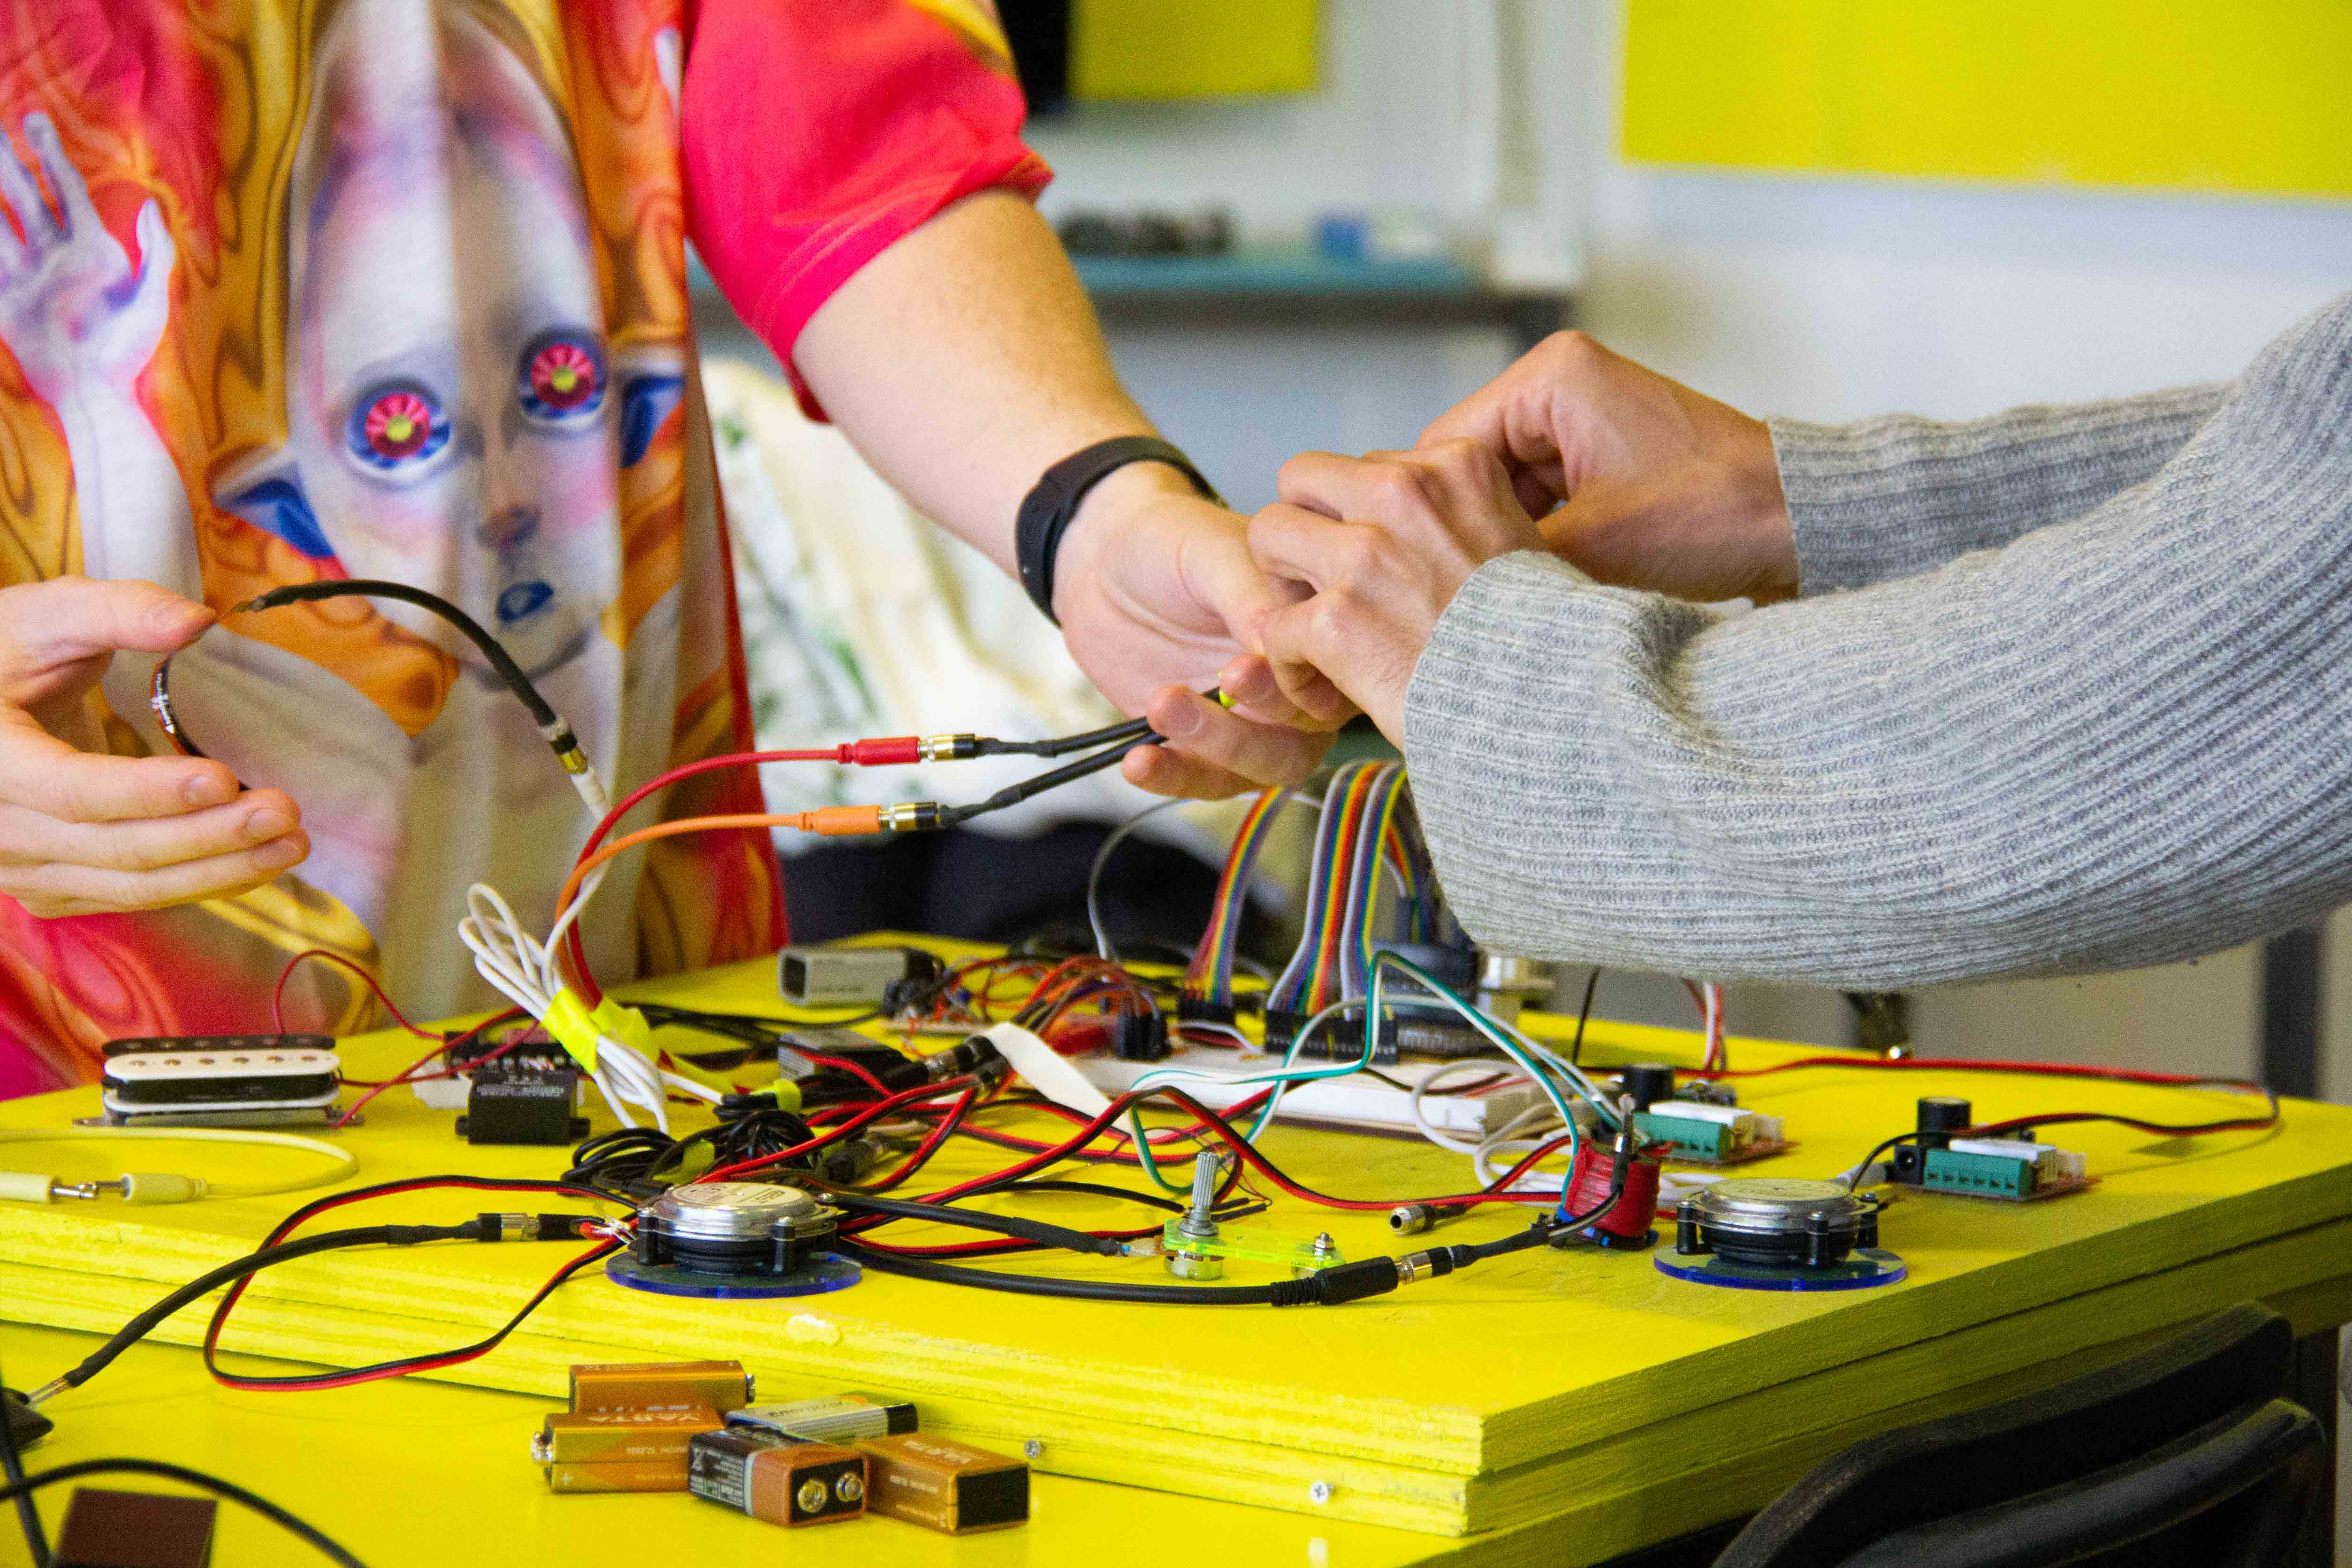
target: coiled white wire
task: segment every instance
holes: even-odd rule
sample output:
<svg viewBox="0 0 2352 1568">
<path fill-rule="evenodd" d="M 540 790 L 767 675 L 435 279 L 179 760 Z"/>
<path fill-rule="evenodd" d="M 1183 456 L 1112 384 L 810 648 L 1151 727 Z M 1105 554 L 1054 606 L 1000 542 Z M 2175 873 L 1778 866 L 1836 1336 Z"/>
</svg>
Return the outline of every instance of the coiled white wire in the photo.
<svg viewBox="0 0 2352 1568">
<path fill-rule="evenodd" d="M 603 878 L 601 867 L 585 883 L 543 944 L 530 937 L 503 895 L 488 884 L 477 883 L 468 889 L 468 914 L 459 924 L 458 936 L 474 956 L 476 968 L 487 981 L 533 1017 L 543 1021 L 563 986 L 554 959 L 563 935 Z M 664 1071 L 648 1057 L 609 1033 L 600 1033 L 596 1044 L 596 1063 L 587 1073 L 622 1126 L 639 1126 L 630 1108 L 644 1112 L 656 1128 L 667 1132 L 667 1092 L 672 1087 L 715 1103 L 720 1092 L 688 1078 Z"/>
</svg>

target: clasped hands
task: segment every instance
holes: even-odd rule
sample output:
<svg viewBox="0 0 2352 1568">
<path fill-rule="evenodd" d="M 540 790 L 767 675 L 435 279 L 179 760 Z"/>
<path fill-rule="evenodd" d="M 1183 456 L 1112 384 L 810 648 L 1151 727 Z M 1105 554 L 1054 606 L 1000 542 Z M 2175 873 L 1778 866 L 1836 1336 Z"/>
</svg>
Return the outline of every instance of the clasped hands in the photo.
<svg viewBox="0 0 2352 1568">
<path fill-rule="evenodd" d="M 1557 334 L 1433 423 L 1412 449 L 1354 456 L 1302 453 L 1281 469 L 1278 500 L 1248 522 L 1246 546 L 1258 570 L 1280 587 L 1248 629 L 1255 647 L 1223 670 L 1222 687 L 1244 713 L 1309 731 L 1332 729 L 1360 709 L 1402 747 L 1406 692 L 1416 663 L 1447 606 L 1482 564 L 1514 550 L 1549 550 L 1601 582 L 1699 601 L 1787 599 L 1797 591 L 1798 563 L 1769 434 L 1765 424 L 1570 332 Z M 1129 778 L 1166 793 L 1213 793 L 1215 780 L 1186 773 L 1237 727 L 1187 691 L 1160 691 L 1148 710 L 1157 727 L 1192 757 L 1158 747 L 1130 755 Z M 1299 748 L 1287 757 L 1304 771 L 1320 753 Z"/>
</svg>

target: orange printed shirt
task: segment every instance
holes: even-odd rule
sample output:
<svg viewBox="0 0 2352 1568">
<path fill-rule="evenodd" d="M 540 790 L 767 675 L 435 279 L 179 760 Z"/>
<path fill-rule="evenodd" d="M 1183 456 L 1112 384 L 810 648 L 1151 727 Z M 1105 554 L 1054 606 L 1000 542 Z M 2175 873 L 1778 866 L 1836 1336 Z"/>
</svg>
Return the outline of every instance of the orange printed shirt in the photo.
<svg viewBox="0 0 2352 1568">
<path fill-rule="evenodd" d="M 1045 172 L 1020 141 L 1022 105 L 992 10 L 976 0 L 0 0 L 0 584 L 71 574 L 147 580 L 225 610 L 272 586 L 331 578 L 394 579 L 444 594 L 492 630 L 576 730 L 614 797 L 672 766 L 750 745 L 744 668 L 688 309 L 686 241 L 784 360 L 811 313 L 870 256 L 960 196 L 997 184 L 1034 193 Z M 228 617 L 172 662 L 173 707 L 190 737 L 249 785 L 286 789 L 303 809 L 309 860 L 256 893 L 152 912 L 41 920 L 0 896 L 0 1096 L 90 1077 L 109 1039 L 269 1028 L 273 993 L 294 954 L 322 947 L 374 973 L 404 1009 L 427 1017 L 491 1002 L 455 934 L 471 883 L 488 883 L 540 929 L 592 821 L 525 711 L 442 622 L 402 603 L 345 598 Z M 783 936 L 775 860 L 762 832 L 674 837 L 620 860 L 582 923 L 593 965 L 607 980 L 756 955 Z M 167 750 L 147 701 L 154 657 L 120 653 L 91 697 L 90 731 L 124 755 Z M 286 1027 L 344 1031 L 373 1020 L 373 998 L 333 966 L 308 963 L 285 981 Z M 759 810 L 756 776 L 723 768 L 670 788 L 655 808 L 667 816 Z"/>
</svg>

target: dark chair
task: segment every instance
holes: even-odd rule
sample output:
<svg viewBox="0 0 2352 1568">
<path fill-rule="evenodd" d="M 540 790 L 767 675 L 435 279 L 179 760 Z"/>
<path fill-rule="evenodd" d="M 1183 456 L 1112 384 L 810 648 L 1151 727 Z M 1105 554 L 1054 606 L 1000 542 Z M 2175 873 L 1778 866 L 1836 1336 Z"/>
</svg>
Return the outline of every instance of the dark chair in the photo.
<svg viewBox="0 0 2352 1568">
<path fill-rule="evenodd" d="M 2249 1303 L 2150 1350 L 2051 1389 L 1966 1414 L 1885 1433 L 1837 1454 L 1754 1518 L 1716 1560 L 1716 1568 L 2271 1568 L 2289 1562 L 2326 1486 L 2329 1458 L 2323 1428 L 2306 1410 L 2271 1396 L 2283 1387 L 2294 1347 L 2290 1325 L 2274 1312 Z"/>
</svg>

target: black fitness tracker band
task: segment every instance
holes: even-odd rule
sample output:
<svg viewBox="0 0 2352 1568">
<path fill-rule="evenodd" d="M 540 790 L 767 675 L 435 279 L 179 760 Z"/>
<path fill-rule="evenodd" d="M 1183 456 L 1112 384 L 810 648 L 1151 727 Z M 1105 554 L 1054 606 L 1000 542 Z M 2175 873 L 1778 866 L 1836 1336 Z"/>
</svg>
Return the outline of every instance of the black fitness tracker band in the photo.
<svg viewBox="0 0 2352 1568">
<path fill-rule="evenodd" d="M 1117 469 L 1138 461 L 1163 462 L 1183 473 L 1204 498 L 1222 502 L 1216 492 L 1179 448 L 1155 436 L 1128 436 L 1106 440 L 1081 449 L 1046 470 L 1021 504 L 1016 521 L 1016 552 L 1022 583 L 1031 600 L 1050 622 L 1059 624 L 1053 609 L 1055 557 L 1063 536 L 1085 496 L 1099 481 Z"/>
</svg>

